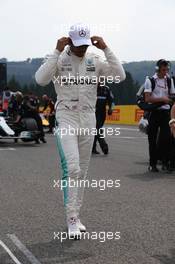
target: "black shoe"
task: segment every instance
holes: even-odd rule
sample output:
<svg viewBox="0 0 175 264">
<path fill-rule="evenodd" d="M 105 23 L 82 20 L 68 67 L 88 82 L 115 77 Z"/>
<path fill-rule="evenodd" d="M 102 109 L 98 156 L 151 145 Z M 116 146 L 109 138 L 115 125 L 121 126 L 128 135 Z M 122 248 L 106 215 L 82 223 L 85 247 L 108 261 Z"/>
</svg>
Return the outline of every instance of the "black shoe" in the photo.
<svg viewBox="0 0 175 264">
<path fill-rule="evenodd" d="M 41 140 L 40 141 L 44 143 L 47 143 L 46 139 L 43 137 L 39 139 Z"/>
<path fill-rule="evenodd" d="M 36 144 L 40 144 L 40 143 L 39 139 L 36 139 L 35 142 Z"/>
<path fill-rule="evenodd" d="M 92 154 L 100 154 L 100 152 L 99 152 L 95 149 L 96 150 L 92 150 Z"/>
<path fill-rule="evenodd" d="M 108 145 L 106 144 L 104 145 L 102 145 L 101 148 L 104 154 L 107 155 L 109 152 Z"/>
<path fill-rule="evenodd" d="M 149 166 L 148 169 L 150 172 L 159 172 L 158 167 L 157 169 L 156 165 L 152 166 Z"/>
<path fill-rule="evenodd" d="M 163 164 L 162 167 L 162 171 L 166 173 L 170 173 L 173 172 L 173 168 L 166 164 Z"/>
</svg>

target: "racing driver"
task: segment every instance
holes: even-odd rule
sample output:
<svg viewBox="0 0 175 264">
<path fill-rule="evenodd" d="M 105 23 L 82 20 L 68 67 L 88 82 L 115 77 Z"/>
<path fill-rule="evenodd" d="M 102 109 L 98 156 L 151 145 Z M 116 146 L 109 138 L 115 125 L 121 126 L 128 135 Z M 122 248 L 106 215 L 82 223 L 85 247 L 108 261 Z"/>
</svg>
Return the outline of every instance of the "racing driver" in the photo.
<svg viewBox="0 0 175 264">
<path fill-rule="evenodd" d="M 35 74 L 36 82 L 43 87 L 53 81 L 57 95 L 57 101 L 55 106 L 56 112 L 57 127 L 55 131 L 57 142 L 58 152 L 60 157 L 62 172 L 63 192 L 69 238 L 76 238 L 81 236 L 81 232 L 85 232 L 86 228 L 81 222 L 79 216 L 80 210 L 82 203 L 84 187 L 82 183 L 86 177 L 92 149 L 94 134 L 90 132 L 96 127 L 95 108 L 98 82 L 101 77 L 107 78 L 109 76 L 116 80 L 123 81 L 125 78 L 125 73 L 122 65 L 101 37 L 96 36 L 90 37 L 90 31 L 88 26 L 80 23 L 71 26 L 69 33 L 69 37 L 63 37 L 58 40 L 56 48 L 52 55 L 47 56 L 44 62 Z M 93 45 L 104 52 L 104 59 L 99 55 L 87 51 L 90 45 Z"/>
</svg>

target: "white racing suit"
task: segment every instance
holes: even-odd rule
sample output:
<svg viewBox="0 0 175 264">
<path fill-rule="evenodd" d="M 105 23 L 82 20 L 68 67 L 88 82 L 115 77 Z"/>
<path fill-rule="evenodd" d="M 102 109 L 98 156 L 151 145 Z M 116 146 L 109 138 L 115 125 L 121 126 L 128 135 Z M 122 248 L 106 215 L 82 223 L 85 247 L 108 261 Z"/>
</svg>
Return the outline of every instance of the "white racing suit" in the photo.
<svg viewBox="0 0 175 264">
<path fill-rule="evenodd" d="M 87 172 L 92 149 L 94 134 L 90 131 L 96 128 L 95 110 L 97 91 L 98 79 L 101 75 L 101 80 L 105 77 L 111 76 L 116 79 L 121 81 L 125 79 L 125 73 L 121 64 L 108 47 L 104 51 L 106 60 L 95 54 L 87 52 L 83 58 L 80 58 L 71 53 L 69 46 L 61 53 L 56 49 L 53 54 L 47 57 L 45 61 L 35 74 L 36 82 L 43 87 L 53 81 L 57 95 L 56 112 L 56 118 L 58 125 L 56 131 L 57 145 L 62 167 L 62 179 L 64 182 L 63 195 L 64 193 L 64 203 L 66 211 L 67 219 L 74 217 L 79 217 L 79 213 L 83 198 L 84 184 L 80 182 L 86 179 Z M 76 129 L 80 131 L 78 133 L 74 133 Z M 71 178 L 71 185 L 69 183 Z"/>
</svg>

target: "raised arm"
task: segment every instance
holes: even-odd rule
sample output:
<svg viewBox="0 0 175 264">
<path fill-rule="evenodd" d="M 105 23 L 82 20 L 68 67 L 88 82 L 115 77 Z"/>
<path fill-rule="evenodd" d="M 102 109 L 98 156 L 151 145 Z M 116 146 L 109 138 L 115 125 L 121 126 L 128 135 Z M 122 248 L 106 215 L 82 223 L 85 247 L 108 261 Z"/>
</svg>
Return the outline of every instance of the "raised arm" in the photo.
<svg viewBox="0 0 175 264">
<path fill-rule="evenodd" d="M 56 48 L 53 54 L 46 57 L 43 64 L 40 67 L 35 74 L 35 78 L 37 83 L 42 86 L 44 86 L 50 83 L 57 71 L 57 65 L 58 59 L 61 53 L 69 42 L 69 38 L 64 37 L 58 40 Z"/>
<path fill-rule="evenodd" d="M 104 61 L 100 60 L 99 62 L 100 72 L 100 76 L 109 77 L 113 77 L 115 82 L 115 80 L 124 81 L 126 77 L 126 75 L 124 69 L 121 63 L 120 62 L 101 37 L 100 37 L 95 36 L 91 38 L 93 45 L 95 46 L 103 51 L 106 58 L 106 60 Z"/>
</svg>

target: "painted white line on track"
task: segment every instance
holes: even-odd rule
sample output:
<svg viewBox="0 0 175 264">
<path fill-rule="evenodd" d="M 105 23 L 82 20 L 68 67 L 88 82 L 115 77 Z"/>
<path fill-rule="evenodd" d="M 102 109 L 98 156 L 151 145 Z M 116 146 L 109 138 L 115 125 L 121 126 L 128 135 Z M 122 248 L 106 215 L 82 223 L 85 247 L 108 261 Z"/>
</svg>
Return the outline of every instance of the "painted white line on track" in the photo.
<svg viewBox="0 0 175 264">
<path fill-rule="evenodd" d="M 7 234 L 7 235 L 18 248 L 27 258 L 32 264 L 41 264 L 31 252 L 27 249 L 25 245 L 22 244 L 22 243 L 15 234 Z"/>
<path fill-rule="evenodd" d="M 8 254 L 11 258 L 16 264 L 22 264 L 14 255 L 6 245 L 0 240 L 0 244 Z"/>
<path fill-rule="evenodd" d="M 13 148 L 0 148 L 0 151 L 6 151 L 10 150 L 11 151 L 15 151 L 17 149 Z"/>
</svg>

